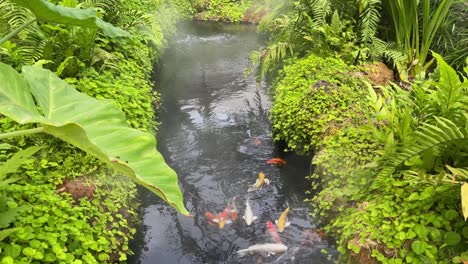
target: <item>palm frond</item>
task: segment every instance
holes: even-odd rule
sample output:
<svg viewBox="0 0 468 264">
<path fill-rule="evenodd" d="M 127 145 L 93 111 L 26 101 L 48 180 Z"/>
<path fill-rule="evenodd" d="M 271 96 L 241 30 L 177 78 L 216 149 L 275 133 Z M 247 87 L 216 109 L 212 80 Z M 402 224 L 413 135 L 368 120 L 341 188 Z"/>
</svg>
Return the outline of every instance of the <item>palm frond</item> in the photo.
<svg viewBox="0 0 468 264">
<path fill-rule="evenodd" d="M 418 131 L 416 131 L 417 138 L 414 143 L 397 153 L 394 157 L 389 158 L 380 172 L 377 176 L 372 184 L 374 188 L 378 188 L 387 178 L 392 176 L 393 172 L 406 161 L 423 152 L 432 148 L 444 144 L 448 144 L 460 140 L 467 140 L 467 132 L 463 127 L 459 127 L 449 119 L 434 116 L 435 124 L 428 123 L 424 123 Z"/>
</svg>

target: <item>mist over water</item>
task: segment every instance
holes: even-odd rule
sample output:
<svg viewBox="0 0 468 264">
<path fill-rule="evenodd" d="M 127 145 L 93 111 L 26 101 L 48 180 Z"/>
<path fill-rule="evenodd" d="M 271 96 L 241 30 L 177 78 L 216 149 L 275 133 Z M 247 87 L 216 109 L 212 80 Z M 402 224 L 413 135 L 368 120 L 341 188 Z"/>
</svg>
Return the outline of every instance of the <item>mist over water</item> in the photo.
<svg viewBox="0 0 468 264">
<path fill-rule="evenodd" d="M 273 143 L 270 124 L 267 114 L 271 104 L 268 93 L 269 87 L 257 87 L 254 77 L 244 77 L 244 71 L 249 65 L 248 56 L 249 52 L 260 47 L 262 42 L 254 28 L 242 25 L 188 24 L 180 27 L 178 36 L 173 39 L 159 66 L 160 70 L 157 74 L 156 87 L 162 94 L 161 123 L 158 134 L 158 148 L 178 174 L 187 208 L 194 217 L 184 217 L 151 193 L 141 189 L 143 226 L 132 245 L 135 255 L 127 263 L 327 263 L 326 256 L 320 253 L 321 249 L 327 247 L 325 241 L 314 242 L 312 220 L 309 215 L 310 207 L 302 201 L 307 197 L 303 194 L 310 186 L 303 177 L 310 174 L 309 158 L 299 158 L 289 153 L 279 153 Z M 290 248 L 284 256 L 248 256 L 240 258 L 233 253 L 255 244 L 274 243 L 266 228 L 266 220 L 274 222 L 288 205 L 290 207 L 289 218 L 291 225 L 280 235 L 282 242 Z M 220 214 L 233 196 L 237 196 L 238 220 L 222 229 L 208 223 L 204 215 L 206 211 Z M 257 192 L 247 193 L 247 188 L 254 183 L 261 171 L 272 183 Z M 254 213 L 258 218 L 251 226 L 247 226 L 242 218 L 248 196 Z M 288 164 L 282 168 L 267 165 L 265 161 L 274 157 L 283 157 Z"/>
</svg>

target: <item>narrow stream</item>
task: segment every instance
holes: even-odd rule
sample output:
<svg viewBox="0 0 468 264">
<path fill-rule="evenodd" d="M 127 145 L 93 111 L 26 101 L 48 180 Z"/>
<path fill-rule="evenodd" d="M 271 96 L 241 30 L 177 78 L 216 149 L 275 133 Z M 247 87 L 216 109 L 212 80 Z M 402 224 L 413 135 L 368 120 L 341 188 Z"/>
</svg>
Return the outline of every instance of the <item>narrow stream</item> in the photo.
<svg viewBox="0 0 468 264">
<path fill-rule="evenodd" d="M 187 208 L 194 217 L 184 217 L 151 193 L 141 189 L 143 223 L 144 227 L 137 235 L 133 248 L 135 254 L 127 263 L 328 263 L 326 256 L 319 252 L 328 245 L 316 233 L 309 215 L 310 206 L 303 202 L 306 197 L 304 193 L 310 186 L 303 177 L 309 174 L 309 159 L 296 157 L 292 154 L 279 152 L 273 143 L 268 113 L 271 104 L 267 87 L 257 87 L 254 77 L 244 77 L 244 71 L 249 64 L 248 59 L 249 52 L 260 47 L 262 42 L 253 27 L 241 25 L 191 24 L 180 27 L 178 36 L 173 39 L 169 49 L 161 60 L 160 71 L 157 75 L 157 85 L 162 94 L 161 123 L 158 134 L 158 147 L 168 162 L 178 173 Z M 287 253 L 269 256 L 255 255 L 239 257 L 234 252 L 256 244 L 275 243 L 266 226 L 267 219 L 274 222 L 289 205 L 289 225 L 279 236 L 288 249 Z M 239 218 L 221 229 L 217 225 L 209 224 L 204 212 L 221 213 L 235 195 Z M 247 192 L 248 187 L 254 184 L 261 171 L 272 183 L 255 192 Z M 243 218 L 247 197 L 257 219 L 248 227 Z M 265 163 L 272 157 L 282 157 L 288 164 L 280 168 Z"/>
</svg>

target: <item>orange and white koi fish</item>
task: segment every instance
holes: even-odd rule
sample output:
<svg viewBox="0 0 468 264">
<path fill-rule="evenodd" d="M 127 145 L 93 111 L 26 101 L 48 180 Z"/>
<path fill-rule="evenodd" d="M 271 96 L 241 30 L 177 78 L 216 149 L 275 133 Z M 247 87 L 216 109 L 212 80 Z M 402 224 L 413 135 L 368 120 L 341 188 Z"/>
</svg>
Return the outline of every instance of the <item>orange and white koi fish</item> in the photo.
<svg viewBox="0 0 468 264">
<path fill-rule="evenodd" d="M 266 223 L 267 229 L 272 237 L 275 241 L 277 243 L 281 243 L 281 241 L 275 225 L 270 221 L 268 220 Z"/>
<path fill-rule="evenodd" d="M 289 207 L 285 209 L 280 216 L 278 220 L 275 221 L 276 225 L 277 225 L 278 229 L 279 232 L 283 232 L 285 227 L 289 226 L 290 224 L 291 223 L 287 222 L 287 215 L 289 211 Z"/>
<path fill-rule="evenodd" d="M 208 211 L 205 212 L 205 217 L 209 220 L 207 221 L 211 224 L 220 222 L 219 221 L 219 220 L 217 216 Z"/>
<path fill-rule="evenodd" d="M 274 158 L 270 159 L 266 162 L 267 164 L 276 165 L 282 166 L 286 165 L 286 161 L 284 159 L 278 158 Z"/>
<path fill-rule="evenodd" d="M 265 185 L 269 185 L 270 183 L 270 179 L 269 181 L 266 177 L 265 179 L 265 174 L 262 172 L 260 172 L 258 176 L 258 178 L 255 183 L 255 184 L 248 188 L 247 192 L 252 192 L 260 189 Z"/>
<path fill-rule="evenodd" d="M 246 204 L 245 215 L 243 217 L 246 222 L 246 223 L 249 227 L 251 225 L 253 221 L 257 219 L 257 216 L 254 216 L 251 208 L 249 204 L 249 197 L 246 202 Z"/>
<path fill-rule="evenodd" d="M 231 206 L 232 208 L 230 212 L 230 217 L 232 221 L 235 221 L 237 218 L 237 208 L 235 204 L 235 201 L 236 197 L 233 197 L 232 201 L 231 202 Z"/>
<path fill-rule="evenodd" d="M 223 228 L 225 224 L 229 224 L 233 221 L 229 220 L 229 219 L 231 211 L 231 204 L 229 203 L 225 209 L 219 214 L 218 215 L 217 220 L 218 218 L 218 226 L 221 230 Z"/>
</svg>

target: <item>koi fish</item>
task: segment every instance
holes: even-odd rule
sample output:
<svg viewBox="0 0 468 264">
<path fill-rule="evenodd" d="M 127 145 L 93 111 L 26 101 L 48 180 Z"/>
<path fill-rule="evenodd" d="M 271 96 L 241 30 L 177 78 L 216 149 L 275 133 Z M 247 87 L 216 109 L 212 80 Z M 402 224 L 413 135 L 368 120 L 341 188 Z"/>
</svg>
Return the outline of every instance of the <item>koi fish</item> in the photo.
<svg viewBox="0 0 468 264">
<path fill-rule="evenodd" d="M 252 192 L 260 189 L 265 185 L 269 185 L 271 181 L 265 178 L 265 174 L 262 172 L 260 172 L 258 176 L 258 178 L 255 183 L 255 184 L 248 188 L 247 192 Z"/>
<path fill-rule="evenodd" d="M 287 215 L 289 211 L 289 207 L 285 209 L 280 216 L 278 220 L 275 221 L 276 225 L 277 225 L 278 229 L 279 232 L 283 232 L 285 227 L 289 226 L 290 224 L 290 222 L 287 222 Z"/>
<path fill-rule="evenodd" d="M 253 221 L 257 219 L 257 216 L 254 216 L 251 208 L 249 204 L 249 197 L 246 202 L 245 216 L 244 214 L 243 219 L 247 222 L 245 223 L 249 226 L 251 225 Z"/>
<path fill-rule="evenodd" d="M 269 159 L 266 163 L 268 164 L 275 165 L 284 166 L 286 165 L 286 161 L 284 159 L 278 158 L 271 158 L 273 159 Z"/>
<path fill-rule="evenodd" d="M 262 144 L 262 141 L 258 138 L 256 137 L 253 142 L 254 144 L 254 145 L 258 146 Z"/>
<path fill-rule="evenodd" d="M 289 260 L 290 260 L 294 263 L 295 258 L 296 254 L 300 249 L 300 247 L 294 247 L 290 252 L 286 252 L 275 260 L 272 264 L 277 263 L 285 263 L 283 259 L 284 259 L 290 256 Z"/>
<path fill-rule="evenodd" d="M 217 218 L 218 218 L 218 225 L 221 230 L 223 228 L 225 224 L 230 224 L 231 222 L 232 221 L 227 218 L 230 216 L 231 208 L 231 204 L 228 204 L 226 208 L 219 214 Z"/>
<path fill-rule="evenodd" d="M 287 251 L 288 247 L 283 244 L 273 243 L 268 243 L 266 244 L 258 244 L 251 246 L 246 249 L 243 249 L 236 252 L 236 254 L 240 257 L 242 257 L 248 254 L 259 254 L 268 256 L 272 254 L 279 254 L 283 253 Z"/>
<path fill-rule="evenodd" d="M 219 221 L 218 217 L 210 212 L 208 211 L 206 211 L 205 214 L 205 216 L 208 220 L 210 224 L 214 223 L 218 223 Z"/>
<path fill-rule="evenodd" d="M 277 231 L 276 227 L 272 222 L 268 220 L 266 223 L 267 229 L 272 237 L 275 241 L 277 243 L 281 243 L 281 241 Z"/>
<path fill-rule="evenodd" d="M 231 202 L 232 209 L 231 209 L 230 213 L 230 217 L 232 221 L 235 221 L 237 218 L 237 208 L 235 204 L 235 201 L 236 197 L 233 197 L 232 201 Z"/>
</svg>

